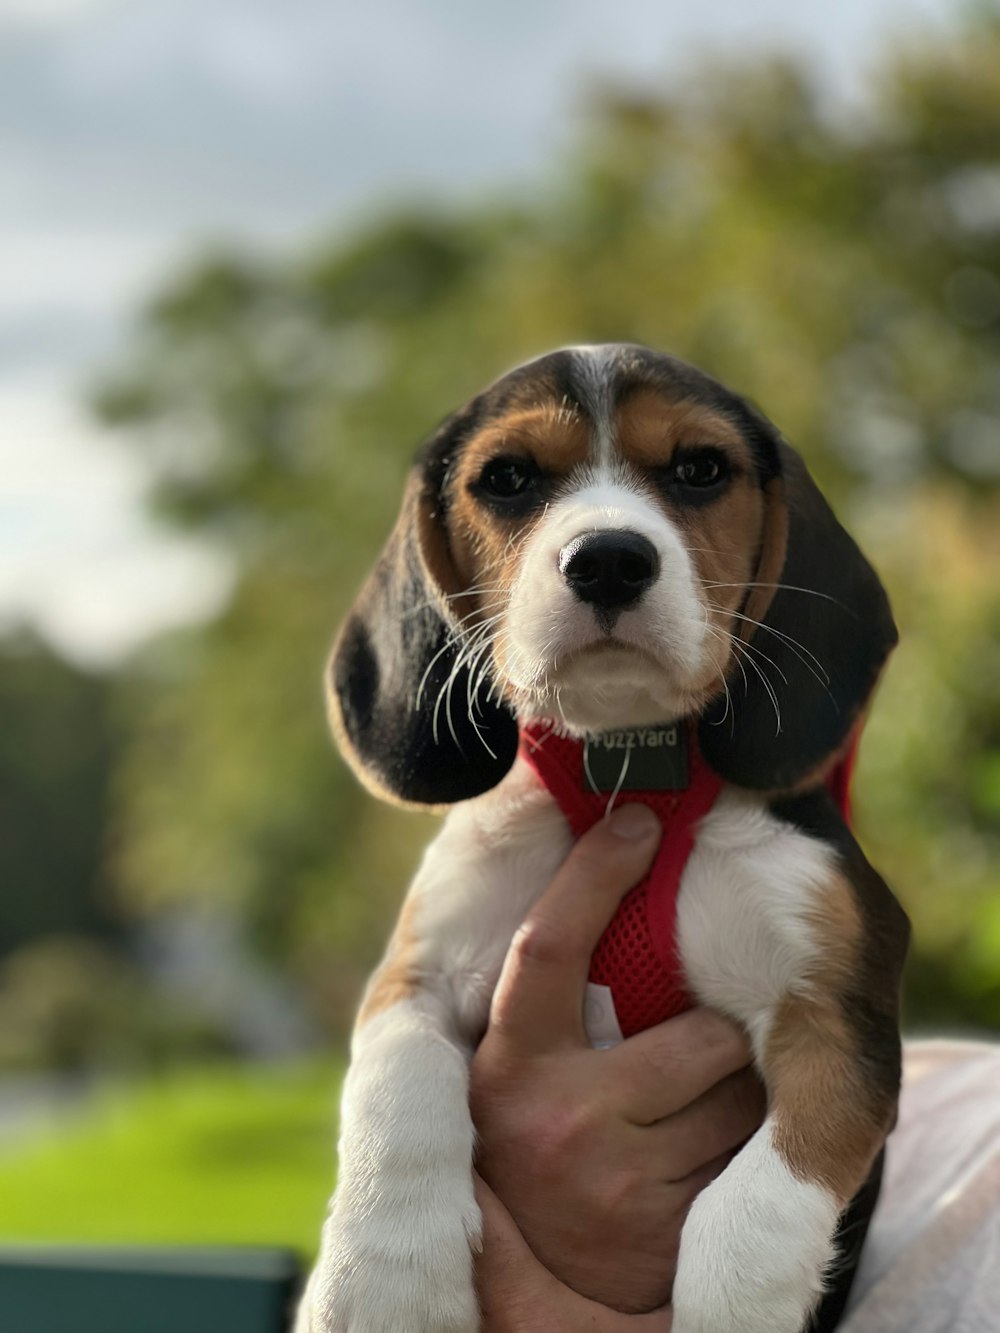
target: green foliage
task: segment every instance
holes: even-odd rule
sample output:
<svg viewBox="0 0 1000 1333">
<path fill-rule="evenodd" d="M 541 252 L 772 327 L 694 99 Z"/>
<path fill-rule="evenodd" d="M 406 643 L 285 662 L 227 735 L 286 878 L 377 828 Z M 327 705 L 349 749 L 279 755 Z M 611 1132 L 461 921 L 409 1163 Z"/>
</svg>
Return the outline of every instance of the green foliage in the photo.
<svg viewBox="0 0 1000 1333">
<path fill-rule="evenodd" d="M 72 1127 L 54 1125 L 51 1133 L 0 1157 L 0 1240 L 115 1243 L 254 1244 L 289 1246 L 308 1257 L 314 1253 L 332 1183 L 333 1095 L 336 1078 L 329 1068 L 298 1066 L 244 1066 L 182 1071 L 132 1090 L 104 1093 Z"/>
<path fill-rule="evenodd" d="M 0 964 L 0 1069 L 41 1066 L 67 1071 L 82 1071 L 97 1065 L 141 1063 L 150 1036 L 141 1016 L 148 1005 L 140 975 L 107 946 L 87 938 L 53 935 L 24 946 Z"/>
<path fill-rule="evenodd" d="M 72 668 L 35 640 L 19 635 L 0 644 L 0 957 L 27 942 L 53 932 L 78 931 L 107 936 L 113 929 L 105 870 L 105 842 L 109 818 L 108 790 L 117 748 L 109 682 Z"/>
<path fill-rule="evenodd" d="M 872 722 L 860 777 L 861 824 L 874 858 L 891 876 L 918 926 L 910 1010 L 916 1022 L 1000 1023 L 1000 912 L 995 891 L 1000 775 L 1000 611 L 994 535 L 1000 523 L 1000 186 L 1000 30 L 984 19 L 934 47 L 917 42 L 882 71 L 871 116 L 849 128 L 830 121 L 807 74 L 784 63 L 702 70 L 688 85 L 641 97 L 607 90 L 592 103 L 586 134 L 558 182 L 515 209 L 497 199 L 443 215 L 405 212 L 288 264 L 219 255 L 181 276 L 147 314 L 132 354 L 99 401 L 155 466 L 163 511 L 230 549 L 240 573 L 231 607 L 212 627 L 152 650 L 130 680 L 129 745 L 117 786 L 121 898 L 138 913 L 181 897 L 224 896 L 250 920 L 261 948 L 286 961 L 324 1020 L 339 1027 L 383 937 L 428 821 L 379 808 L 356 790 L 322 736 L 320 666 L 333 631 L 393 519 L 409 454 L 440 417 L 509 365 L 558 344 L 626 338 L 666 348 L 700 364 L 758 401 L 796 444 L 887 575 L 905 637 Z"/>
</svg>

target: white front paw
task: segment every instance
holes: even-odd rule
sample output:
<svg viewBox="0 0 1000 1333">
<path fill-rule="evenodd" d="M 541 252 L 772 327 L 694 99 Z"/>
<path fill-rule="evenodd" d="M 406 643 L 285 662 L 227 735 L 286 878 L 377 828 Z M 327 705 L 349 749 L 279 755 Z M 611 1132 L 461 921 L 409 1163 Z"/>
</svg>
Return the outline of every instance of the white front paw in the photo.
<svg viewBox="0 0 1000 1333">
<path fill-rule="evenodd" d="M 800 1333 L 823 1291 L 825 1273 L 834 1255 L 833 1238 L 840 1210 L 830 1193 L 821 1187 L 795 1178 L 771 1145 L 770 1133 L 765 1125 L 718 1178 L 694 1202 L 682 1232 L 677 1275 L 673 1288 L 674 1333 Z"/>
<path fill-rule="evenodd" d="M 311 1333 L 477 1333 L 479 1318 L 474 1282 L 472 1250 L 480 1247 L 481 1219 L 469 1179 L 463 1188 L 436 1189 L 418 1203 L 417 1198 L 382 1198 L 368 1214 L 335 1204 L 324 1233 L 322 1251 L 306 1297 L 309 1321 L 299 1324 Z"/>
</svg>

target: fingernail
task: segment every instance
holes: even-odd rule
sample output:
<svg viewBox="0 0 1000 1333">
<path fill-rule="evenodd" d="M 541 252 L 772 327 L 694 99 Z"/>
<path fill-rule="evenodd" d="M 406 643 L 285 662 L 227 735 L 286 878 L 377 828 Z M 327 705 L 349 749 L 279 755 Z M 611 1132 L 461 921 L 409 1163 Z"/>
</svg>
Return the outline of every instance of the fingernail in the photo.
<svg viewBox="0 0 1000 1333">
<path fill-rule="evenodd" d="M 623 806 L 612 812 L 607 821 L 612 831 L 618 836 L 626 839 L 635 840 L 648 838 L 659 831 L 659 822 L 653 812 L 646 806 L 634 802 Z"/>
</svg>

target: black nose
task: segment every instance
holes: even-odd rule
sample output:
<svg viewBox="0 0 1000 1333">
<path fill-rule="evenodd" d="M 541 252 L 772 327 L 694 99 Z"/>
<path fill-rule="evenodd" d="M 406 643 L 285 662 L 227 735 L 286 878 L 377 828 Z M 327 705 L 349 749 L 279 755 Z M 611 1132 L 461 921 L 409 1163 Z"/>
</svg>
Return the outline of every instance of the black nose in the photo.
<svg viewBox="0 0 1000 1333">
<path fill-rule="evenodd" d="M 577 597 L 582 601 L 604 611 L 618 610 L 638 600 L 659 574 L 659 561 L 656 549 L 647 538 L 628 530 L 608 530 L 586 534 L 574 539 L 560 551 L 559 568 Z"/>
</svg>

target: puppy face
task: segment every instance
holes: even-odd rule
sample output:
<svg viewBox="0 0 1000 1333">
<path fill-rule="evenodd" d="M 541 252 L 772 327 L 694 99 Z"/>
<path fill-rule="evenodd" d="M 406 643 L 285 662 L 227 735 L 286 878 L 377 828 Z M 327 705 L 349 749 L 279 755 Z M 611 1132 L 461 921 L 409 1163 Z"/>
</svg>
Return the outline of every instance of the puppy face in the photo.
<svg viewBox="0 0 1000 1333">
<path fill-rule="evenodd" d="M 709 376 L 668 356 L 629 344 L 557 351 L 512 371 L 447 420 L 417 456 L 398 524 L 335 645 L 329 683 L 333 727 L 360 776 L 381 795 L 413 804 L 444 804 L 478 794 L 499 782 L 517 751 L 517 722 L 548 716 L 574 734 L 697 717 L 702 752 L 724 777 L 746 786 L 781 790 L 797 786 L 828 764 L 844 744 L 896 638 L 888 603 L 873 571 L 814 486 L 801 460 L 766 419 Z"/>
<path fill-rule="evenodd" d="M 739 619 L 759 562 L 767 507 L 765 489 L 777 469 L 743 404 L 688 368 L 631 348 L 601 347 L 571 350 L 536 361 L 495 386 L 481 420 L 449 463 L 443 517 L 460 587 L 456 598 L 476 652 L 478 670 L 521 719 L 550 715 L 574 733 L 674 719 L 698 711 L 720 690 L 740 650 Z"/>
</svg>

